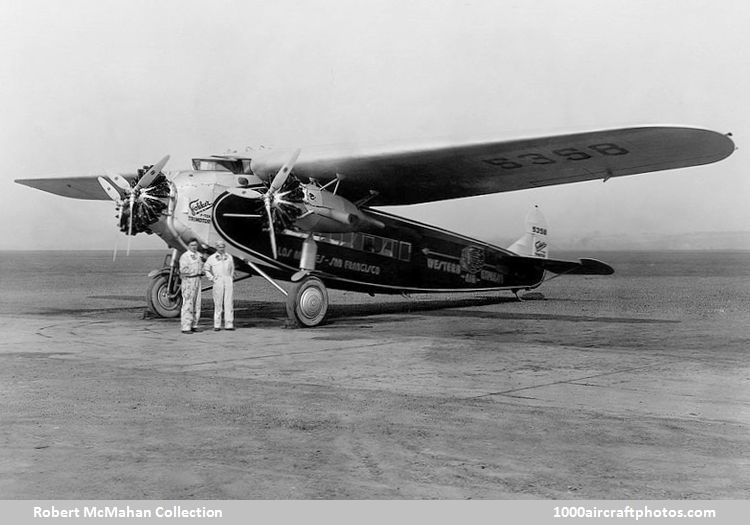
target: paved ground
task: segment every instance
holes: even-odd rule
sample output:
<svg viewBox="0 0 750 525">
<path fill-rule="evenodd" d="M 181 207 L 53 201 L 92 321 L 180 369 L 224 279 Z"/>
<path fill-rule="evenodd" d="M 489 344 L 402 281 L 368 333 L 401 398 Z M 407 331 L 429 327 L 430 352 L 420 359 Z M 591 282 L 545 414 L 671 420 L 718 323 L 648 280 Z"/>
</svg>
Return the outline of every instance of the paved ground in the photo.
<svg viewBox="0 0 750 525">
<path fill-rule="evenodd" d="M 182 336 L 175 320 L 144 319 L 139 295 L 76 289 L 50 300 L 51 307 L 0 315 L 0 497 L 5 498 L 97 499 L 204 498 L 276 499 L 533 498 L 746 499 L 750 494 L 750 323 L 748 282 L 729 277 L 627 276 L 615 278 L 571 277 L 550 282 L 543 290 L 547 299 L 520 303 L 491 296 L 403 299 L 335 293 L 331 323 L 314 330 L 285 329 L 283 310 L 273 292 L 253 278 L 255 301 L 239 302 L 238 331 Z"/>
</svg>

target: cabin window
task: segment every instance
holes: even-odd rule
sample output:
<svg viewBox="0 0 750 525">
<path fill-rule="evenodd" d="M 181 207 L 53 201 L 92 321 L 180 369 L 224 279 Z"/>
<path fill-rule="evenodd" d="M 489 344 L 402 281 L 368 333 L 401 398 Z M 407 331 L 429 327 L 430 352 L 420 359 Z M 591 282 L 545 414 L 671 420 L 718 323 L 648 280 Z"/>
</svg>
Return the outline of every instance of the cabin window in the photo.
<svg viewBox="0 0 750 525">
<path fill-rule="evenodd" d="M 356 250 L 363 250 L 363 235 L 358 233 L 354 233 L 352 239 L 352 248 Z"/>
<path fill-rule="evenodd" d="M 390 239 L 382 239 L 382 249 L 380 250 L 380 254 L 387 257 L 394 257 L 394 240 Z"/>
<path fill-rule="evenodd" d="M 407 262 L 411 260 L 411 243 L 405 242 L 399 242 L 400 246 L 399 259 L 403 261 L 407 261 Z"/>
<path fill-rule="evenodd" d="M 365 252 L 378 254 L 382 256 L 394 259 L 399 259 L 407 262 L 411 260 L 411 243 L 405 242 L 399 242 L 398 240 L 367 234 L 347 232 L 348 233 L 323 233 L 314 235 L 315 240 L 333 245 L 340 246 Z"/>
<path fill-rule="evenodd" d="M 362 251 L 371 253 L 376 251 L 375 246 L 375 240 L 372 236 L 368 235 L 362 235 Z"/>
<path fill-rule="evenodd" d="M 341 236 L 342 246 L 350 248 L 354 248 L 354 234 L 352 233 L 342 233 Z"/>
</svg>

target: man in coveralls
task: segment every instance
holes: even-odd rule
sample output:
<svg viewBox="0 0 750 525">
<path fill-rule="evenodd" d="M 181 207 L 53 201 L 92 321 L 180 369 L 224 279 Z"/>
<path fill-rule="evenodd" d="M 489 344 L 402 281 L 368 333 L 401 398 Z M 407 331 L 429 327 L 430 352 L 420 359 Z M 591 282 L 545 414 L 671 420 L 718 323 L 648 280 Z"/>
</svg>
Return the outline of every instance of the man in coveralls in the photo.
<svg viewBox="0 0 750 525">
<path fill-rule="evenodd" d="M 233 283 L 235 270 L 234 267 L 233 257 L 225 252 L 226 245 L 222 240 L 216 243 L 216 253 L 212 254 L 207 260 L 204 266 L 204 271 L 207 276 L 213 283 L 214 317 L 214 331 L 219 331 L 221 326 L 222 310 L 224 314 L 224 324 L 226 330 L 234 330 L 233 323 L 234 318 L 233 313 Z"/>
<path fill-rule="evenodd" d="M 197 328 L 200 315 L 201 295 L 201 279 L 203 268 L 203 261 L 198 251 L 198 242 L 194 240 L 188 244 L 188 251 L 182 254 L 179 263 L 181 278 L 182 306 L 181 313 L 181 329 L 183 334 L 189 334 L 200 331 Z"/>
</svg>

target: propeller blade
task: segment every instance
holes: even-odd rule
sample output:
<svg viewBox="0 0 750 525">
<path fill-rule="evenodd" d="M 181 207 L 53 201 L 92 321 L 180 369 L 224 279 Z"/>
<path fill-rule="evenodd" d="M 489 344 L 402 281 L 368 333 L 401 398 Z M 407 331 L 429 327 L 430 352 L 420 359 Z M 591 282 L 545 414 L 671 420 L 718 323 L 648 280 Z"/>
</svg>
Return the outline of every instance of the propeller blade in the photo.
<svg viewBox="0 0 750 525">
<path fill-rule="evenodd" d="M 131 192 L 129 202 L 129 226 L 126 255 L 129 256 L 132 235 L 133 219 L 133 215 L 135 194 Z"/>
<path fill-rule="evenodd" d="M 97 179 L 99 183 L 104 190 L 111 199 L 116 202 L 120 201 L 121 197 L 120 193 L 103 177 L 99 176 Z"/>
<path fill-rule="evenodd" d="M 113 260 L 111 261 L 115 262 L 117 254 L 118 245 L 119 241 L 119 233 L 118 235 L 116 238 L 116 239 L 113 251 Z"/>
<path fill-rule="evenodd" d="M 269 224 L 269 234 L 271 243 L 272 251 L 274 259 L 277 259 L 277 249 L 275 237 L 275 231 L 274 227 L 272 214 L 270 201 L 266 199 L 265 204 L 265 208 L 267 213 Z"/>
<path fill-rule="evenodd" d="M 106 170 L 105 173 L 118 187 L 127 192 L 131 192 L 131 186 L 129 182 L 124 177 L 117 173 L 111 172 L 108 170 Z"/>
<path fill-rule="evenodd" d="M 247 188 L 229 188 L 227 193 L 241 197 L 251 199 L 259 199 L 263 198 L 263 194 L 255 190 Z"/>
<path fill-rule="evenodd" d="M 171 156 L 167 155 L 151 167 L 141 178 L 138 182 L 134 189 L 137 189 L 149 187 L 153 181 L 161 171 L 168 161 Z"/>
<path fill-rule="evenodd" d="M 269 191 L 272 193 L 279 191 L 283 186 L 287 179 L 296 162 L 301 150 L 297 148 L 294 152 L 292 156 L 287 163 L 283 165 L 272 181 Z"/>
</svg>

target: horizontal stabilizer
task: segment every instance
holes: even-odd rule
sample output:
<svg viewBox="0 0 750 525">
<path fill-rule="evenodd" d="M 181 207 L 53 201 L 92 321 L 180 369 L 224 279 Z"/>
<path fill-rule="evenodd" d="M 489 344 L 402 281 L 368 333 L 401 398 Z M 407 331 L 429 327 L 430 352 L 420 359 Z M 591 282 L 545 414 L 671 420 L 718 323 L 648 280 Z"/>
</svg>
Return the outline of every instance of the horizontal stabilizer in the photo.
<svg viewBox="0 0 750 525">
<path fill-rule="evenodd" d="M 543 269 L 556 274 L 577 275 L 610 275 L 614 273 L 614 269 L 606 263 L 593 259 L 589 259 L 585 258 L 578 261 L 569 261 L 549 259 L 542 259 L 531 257 L 522 257 L 524 260 L 534 264 Z"/>
<path fill-rule="evenodd" d="M 578 262 L 571 261 L 549 260 L 545 260 L 543 265 L 544 269 L 557 274 L 590 275 L 610 275 L 614 273 L 614 269 L 606 263 L 593 259 L 584 259 L 579 260 Z"/>
</svg>

